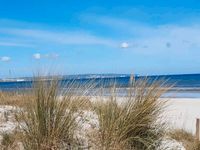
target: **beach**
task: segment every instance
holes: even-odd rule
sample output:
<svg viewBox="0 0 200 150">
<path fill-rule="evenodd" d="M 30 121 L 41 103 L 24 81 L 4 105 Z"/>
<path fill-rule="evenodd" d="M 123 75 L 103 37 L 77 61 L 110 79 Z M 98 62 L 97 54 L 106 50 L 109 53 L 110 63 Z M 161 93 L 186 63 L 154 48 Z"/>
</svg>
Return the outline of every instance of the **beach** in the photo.
<svg viewBox="0 0 200 150">
<path fill-rule="evenodd" d="M 195 134 L 196 126 L 196 118 L 200 118 L 200 98 L 160 98 L 161 101 L 166 100 L 167 100 L 167 106 L 163 114 L 163 119 L 167 124 L 168 129 L 172 131 L 174 129 L 183 129 L 194 135 Z M 13 113 L 16 108 L 11 106 L 5 105 L 0 105 L 0 114 L 1 118 L 0 125 L 0 133 L 13 133 L 17 126 L 17 124 L 14 120 L 14 113 Z M 83 115 L 87 118 L 87 122 L 84 122 L 81 126 L 81 131 L 77 131 L 84 135 L 85 134 L 84 132 L 88 130 L 90 130 L 91 126 L 98 126 L 98 120 L 96 116 L 89 110 L 85 110 Z M 169 140 L 165 139 L 167 140 L 163 142 L 167 142 L 169 147 L 177 148 L 181 150 L 185 150 L 182 143 L 174 140 Z M 123 102 L 125 99 L 121 97 L 118 97 L 117 99 L 119 103 Z M 93 96 L 92 100 L 93 102 L 99 98 Z M 0 141 L 2 141 L 2 137 L 0 137 Z"/>
<path fill-rule="evenodd" d="M 160 100 L 167 100 L 167 106 L 163 114 L 163 120 L 166 121 L 168 128 L 173 129 L 183 129 L 191 133 L 195 134 L 196 126 L 196 119 L 199 118 L 200 118 L 200 98 L 160 98 Z M 9 112 L 12 110 L 12 106 L 2 106 L 4 105 L 0 106 L 0 113 L 3 117 L 5 112 Z M 120 98 L 118 99 L 120 103 L 123 102 L 124 98 Z M 97 98 L 92 99 L 92 101 L 98 100 L 97 99 Z M 6 130 L 0 125 L 1 126 L 3 131 Z M 11 115 L 13 114 L 11 113 L 7 113 Z M 4 120 L 2 123 L 5 124 Z"/>
<path fill-rule="evenodd" d="M 168 125 L 173 128 L 184 129 L 194 134 L 195 133 L 196 123 L 196 118 L 200 118 L 200 98 L 172 98 L 168 99 L 168 106 L 164 115 L 167 118 L 164 118 L 168 121 Z M 165 97 L 164 99 L 166 99 Z"/>
</svg>

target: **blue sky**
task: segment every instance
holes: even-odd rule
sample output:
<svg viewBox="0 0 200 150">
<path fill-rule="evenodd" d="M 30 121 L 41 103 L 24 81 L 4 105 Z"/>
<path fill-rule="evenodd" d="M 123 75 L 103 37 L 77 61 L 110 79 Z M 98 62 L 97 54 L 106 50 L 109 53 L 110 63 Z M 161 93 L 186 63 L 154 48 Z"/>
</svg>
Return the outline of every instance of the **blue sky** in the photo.
<svg viewBox="0 0 200 150">
<path fill-rule="evenodd" d="M 196 0 L 104 0 L 78 0 L 74 1 L 64 0 L 28 0 L 13 0 L 9 1 L 5 0 L 0 0 L 0 77 L 32 76 L 35 71 L 42 70 L 62 74 L 108 73 L 134 73 L 146 75 L 155 74 L 200 73 L 200 1 Z"/>
</svg>

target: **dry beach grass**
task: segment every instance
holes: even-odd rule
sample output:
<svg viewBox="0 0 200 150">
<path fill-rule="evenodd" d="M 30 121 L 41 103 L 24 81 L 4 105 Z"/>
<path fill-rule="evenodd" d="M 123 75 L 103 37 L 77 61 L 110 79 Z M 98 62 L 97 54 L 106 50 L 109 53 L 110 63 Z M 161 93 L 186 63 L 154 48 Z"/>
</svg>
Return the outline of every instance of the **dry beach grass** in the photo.
<svg viewBox="0 0 200 150">
<path fill-rule="evenodd" d="M 22 147 L 28 150 L 43 150 L 76 149 L 123 150 L 127 150 L 131 149 L 136 150 L 157 150 L 160 146 L 162 140 L 166 134 L 166 129 L 167 127 L 162 117 L 162 113 L 165 109 L 166 101 L 160 101 L 159 98 L 170 88 L 162 81 L 149 82 L 145 79 L 136 82 L 132 77 L 130 83 L 130 87 L 128 88 L 125 96 L 123 102 L 119 102 L 115 86 L 112 87 L 110 91 L 110 97 L 98 96 L 98 100 L 92 102 L 91 97 L 87 96 L 87 90 L 93 88 L 93 85 L 81 86 L 75 86 L 79 89 L 78 94 L 71 92 L 71 87 L 65 88 L 60 97 L 59 85 L 56 79 L 49 82 L 39 81 L 33 87 L 32 93 L 13 96 L 16 94 L 2 93 L 1 92 L 0 99 L 2 105 L 10 105 L 21 108 L 16 112 L 16 120 L 19 124 L 17 132 L 15 130 L 13 133 L 3 135 L 2 146 L 9 148 L 16 146 L 15 149 Z M 82 125 L 86 124 L 91 121 L 87 119 L 82 115 L 86 112 L 87 115 L 91 113 L 95 116 L 97 124 L 91 126 L 90 122 L 86 131 L 84 129 L 84 137 L 76 134 L 82 130 Z"/>
<path fill-rule="evenodd" d="M 200 150 L 200 142 L 198 141 L 197 140 L 193 134 L 183 129 L 174 129 L 176 130 L 171 130 L 169 133 L 169 137 L 171 137 L 171 138 L 183 143 L 183 144 L 186 149 L 187 150 Z"/>
<path fill-rule="evenodd" d="M 36 150 L 56 149 L 60 149 L 65 148 L 69 149 L 74 148 L 80 146 L 75 137 L 75 130 L 78 124 L 77 119 L 79 115 L 80 111 L 79 112 L 79 107 L 83 106 L 87 101 L 87 97 L 83 95 L 79 96 L 72 94 L 68 92 L 64 93 L 60 98 L 59 93 L 59 85 L 56 79 L 48 83 L 41 81 L 37 82 L 33 89 L 34 95 L 31 100 L 25 97 L 26 101 L 31 101 L 28 105 L 25 110 L 20 111 L 17 115 L 17 119 L 22 129 L 24 137 L 22 142 L 25 149 Z"/>
<path fill-rule="evenodd" d="M 28 102 L 24 101 L 23 102 L 23 97 L 26 96 L 30 96 L 29 94 L 25 93 L 9 92 L 7 92 L 3 91 L 5 92 L 0 91 L 0 105 L 4 105 L 15 106 L 23 107 L 27 104 L 24 104 Z"/>
<path fill-rule="evenodd" d="M 161 121 L 160 121 L 162 114 L 166 105 L 166 101 L 159 101 L 160 96 L 165 93 L 169 86 L 162 84 L 164 82 L 159 82 L 157 81 L 149 84 L 148 80 L 142 80 L 138 81 L 132 81 L 125 97 L 124 98 L 124 102 L 120 104 L 118 102 L 118 97 L 116 96 L 115 89 L 113 89 L 111 95 L 106 102 L 102 100 L 104 99 L 99 99 L 99 101 L 95 103 L 94 108 L 99 120 L 99 129 L 94 133 L 96 138 L 92 138 L 91 141 L 96 145 L 96 149 L 105 149 L 110 150 L 115 149 L 119 149 L 123 150 L 130 149 L 138 150 L 155 149 L 159 147 L 161 141 L 165 134 L 166 125 Z M 165 88 L 162 87 L 165 86 Z"/>
</svg>

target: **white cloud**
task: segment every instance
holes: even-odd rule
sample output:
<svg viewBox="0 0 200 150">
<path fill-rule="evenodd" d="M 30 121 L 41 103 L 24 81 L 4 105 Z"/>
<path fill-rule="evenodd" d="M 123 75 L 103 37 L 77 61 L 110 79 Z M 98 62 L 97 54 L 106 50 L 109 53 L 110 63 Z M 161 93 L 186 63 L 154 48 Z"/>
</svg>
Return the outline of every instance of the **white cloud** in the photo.
<svg viewBox="0 0 200 150">
<path fill-rule="evenodd" d="M 128 48 L 129 46 L 130 45 L 126 42 L 122 42 L 124 43 L 121 43 L 120 47 L 123 48 Z"/>
<path fill-rule="evenodd" d="M 7 62 L 11 60 L 11 58 L 7 56 L 2 56 L 4 57 L 0 57 L 0 60 L 4 62 Z"/>
<path fill-rule="evenodd" d="M 32 47 L 32 45 L 18 42 L 8 42 L 0 41 L 0 46 L 4 46 L 15 47 Z"/>
<path fill-rule="evenodd" d="M 92 22 L 96 25 L 100 24 L 104 26 L 103 28 L 104 32 L 109 31 L 109 37 L 107 34 L 99 36 L 94 34 L 96 32 L 91 32 L 80 30 L 75 31 L 69 30 L 63 30 L 62 32 L 57 30 L 53 30 L 51 27 L 47 27 L 43 25 L 34 25 L 27 23 L 22 27 L 18 25 L 14 25 L 9 28 L 0 24 L 0 33 L 18 38 L 26 42 L 30 42 L 30 44 L 37 45 L 37 48 L 42 48 L 40 47 L 52 44 L 57 45 L 64 45 L 89 46 L 98 45 L 114 48 L 128 48 L 134 50 L 134 52 L 149 54 L 153 54 L 162 52 L 166 52 L 168 55 L 170 50 L 174 53 L 178 53 L 186 51 L 189 53 L 189 51 L 197 51 L 200 47 L 200 22 L 195 24 L 185 25 L 172 24 L 158 25 L 154 25 L 135 22 L 129 19 L 109 17 L 99 16 L 94 16 Z M 41 57 L 50 58 L 57 58 L 58 56 L 50 54 L 40 55 L 39 60 Z M 18 45 L 16 44 L 2 43 L 0 41 L 0 45 Z M 119 42 L 123 40 L 127 40 L 122 43 Z M 120 38 L 121 34 L 123 36 L 122 39 Z M 26 28 L 30 26 L 33 28 Z"/>
<path fill-rule="evenodd" d="M 189 24 L 164 24 L 154 25 L 146 23 L 142 23 L 134 22 L 134 20 L 127 20 L 122 18 L 118 18 L 101 16 L 94 16 L 93 19 L 93 23 L 99 24 L 104 26 L 108 30 L 118 36 L 122 35 L 130 42 L 126 43 L 127 42 L 121 43 L 121 48 L 127 48 L 127 46 L 132 49 L 136 53 L 152 55 L 168 56 L 169 54 L 174 56 L 185 55 L 183 56 L 191 55 L 192 58 L 194 54 L 195 55 L 200 54 L 200 22 L 192 22 Z"/>
<path fill-rule="evenodd" d="M 41 59 L 41 54 L 39 53 L 35 53 L 34 55 L 33 53 L 33 58 L 38 60 Z"/>
<path fill-rule="evenodd" d="M 98 36 L 91 34 L 86 31 L 85 32 L 81 31 L 63 31 L 63 32 L 48 30 L 30 29 L 12 28 L 0 28 L 0 33 L 17 36 L 21 38 L 27 38 L 35 43 L 39 43 L 50 42 L 56 44 L 61 44 L 65 45 L 69 44 L 74 45 L 100 45 L 107 46 L 111 47 L 116 46 L 117 42 L 115 40 Z"/>
<path fill-rule="evenodd" d="M 44 57 L 50 59 L 56 59 L 60 56 L 59 55 L 55 53 L 51 53 L 49 54 L 45 54 Z"/>
<path fill-rule="evenodd" d="M 37 60 L 46 58 L 49 59 L 56 59 L 60 56 L 58 54 L 54 53 L 45 54 L 43 55 L 39 53 L 35 53 L 34 55 L 33 53 L 33 58 Z"/>
</svg>

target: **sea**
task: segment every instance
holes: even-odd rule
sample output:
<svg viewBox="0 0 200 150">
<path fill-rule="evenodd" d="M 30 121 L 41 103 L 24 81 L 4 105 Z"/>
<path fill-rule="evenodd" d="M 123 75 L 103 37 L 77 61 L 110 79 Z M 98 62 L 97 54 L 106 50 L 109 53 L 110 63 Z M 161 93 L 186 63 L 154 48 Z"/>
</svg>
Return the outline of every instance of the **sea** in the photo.
<svg viewBox="0 0 200 150">
<path fill-rule="evenodd" d="M 160 80 L 165 81 L 165 84 L 169 85 L 173 85 L 173 87 L 167 93 L 162 96 L 165 97 L 186 98 L 200 98 L 200 74 L 179 74 L 177 75 L 158 75 L 146 76 L 134 75 L 136 81 L 137 80 L 144 79 L 148 79 L 148 82 L 152 82 L 156 80 Z M 62 83 L 63 88 L 65 88 L 72 83 L 72 82 L 80 85 L 84 85 L 89 83 L 93 83 L 95 86 L 95 88 L 102 87 L 106 89 L 114 85 L 116 88 L 120 89 L 118 93 L 119 96 L 123 96 L 125 89 L 127 89 L 130 83 L 130 79 L 131 75 L 125 74 L 115 75 L 117 74 L 97 74 L 99 75 L 91 74 L 87 75 L 81 75 L 67 76 L 63 76 L 58 78 L 60 83 Z M 30 89 L 34 83 L 32 78 L 19 78 L 21 79 L 4 80 L 0 80 L 0 91 L 20 91 Z M 48 77 L 44 79 L 48 81 Z"/>
</svg>

